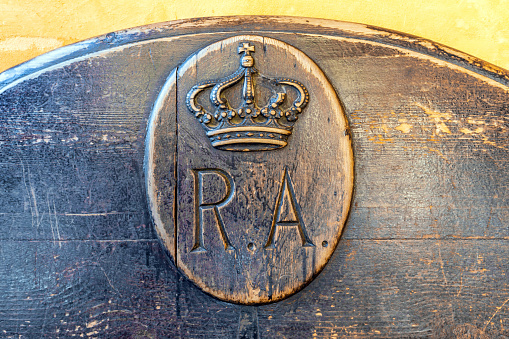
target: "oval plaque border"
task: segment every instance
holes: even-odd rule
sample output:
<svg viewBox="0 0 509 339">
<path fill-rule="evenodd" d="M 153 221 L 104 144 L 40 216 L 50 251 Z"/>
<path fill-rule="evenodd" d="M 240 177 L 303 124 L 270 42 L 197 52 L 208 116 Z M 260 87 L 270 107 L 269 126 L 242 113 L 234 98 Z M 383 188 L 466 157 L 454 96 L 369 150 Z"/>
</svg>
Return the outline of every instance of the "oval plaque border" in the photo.
<svg viewBox="0 0 509 339">
<path fill-rule="evenodd" d="M 306 55 L 298 49 L 279 40 L 255 35 L 238 35 L 213 43 L 191 55 L 182 65 L 173 70 L 167 79 L 153 107 L 149 120 L 147 131 L 145 154 L 145 169 L 148 203 L 159 239 L 179 270 L 203 291 L 223 301 L 248 305 L 269 303 L 279 301 L 296 293 L 306 286 L 321 272 L 336 249 L 348 216 L 353 195 L 354 183 L 354 160 L 347 118 L 336 92 L 321 69 Z M 173 143 L 176 151 L 162 161 L 157 151 L 167 147 L 162 140 L 170 141 L 160 130 L 167 131 L 177 125 L 176 121 L 177 109 L 176 105 L 167 105 L 172 98 L 177 101 L 177 80 L 183 69 L 196 62 L 196 59 L 206 54 L 220 49 L 223 43 L 242 40 L 267 41 L 288 49 L 289 53 L 293 53 L 308 69 L 315 77 L 321 78 L 327 98 L 334 107 L 335 112 L 344 125 L 338 132 L 342 137 L 342 144 L 347 155 L 344 159 L 345 179 L 346 189 L 342 192 L 343 200 L 339 231 L 333 241 L 323 247 L 329 247 L 330 251 L 326 259 L 314 269 L 313 273 L 297 285 L 287 289 L 270 298 L 257 298 L 248 294 L 235 295 L 209 287 L 206 282 L 194 274 L 180 261 L 178 253 L 178 226 L 175 222 L 175 216 L 179 213 L 176 205 L 178 194 L 177 189 L 176 146 L 179 136 L 175 132 Z"/>
</svg>

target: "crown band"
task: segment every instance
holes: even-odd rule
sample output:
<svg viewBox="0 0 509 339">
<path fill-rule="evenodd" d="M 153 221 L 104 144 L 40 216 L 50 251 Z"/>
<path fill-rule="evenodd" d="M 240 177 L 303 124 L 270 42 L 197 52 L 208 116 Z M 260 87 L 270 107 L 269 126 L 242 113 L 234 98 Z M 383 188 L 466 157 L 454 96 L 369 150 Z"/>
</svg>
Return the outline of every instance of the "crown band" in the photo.
<svg viewBox="0 0 509 339">
<path fill-rule="evenodd" d="M 206 132 L 207 136 L 214 136 L 220 134 L 230 133 L 243 132 L 252 132 L 254 129 L 256 133 L 257 132 L 274 133 L 287 135 L 291 135 L 292 131 L 284 129 L 268 127 L 250 126 L 240 126 L 238 127 L 232 127 L 213 130 Z"/>
<path fill-rule="evenodd" d="M 281 140 L 271 140 L 267 139 L 249 138 L 239 138 L 241 139 L 225 140 L 212 142 L 213 146 L 222 146 L 226 145 L 250 143 L 255 144 L 269 144 L 282 146 L 286 146 L 288 142 Z"/>
</svg>

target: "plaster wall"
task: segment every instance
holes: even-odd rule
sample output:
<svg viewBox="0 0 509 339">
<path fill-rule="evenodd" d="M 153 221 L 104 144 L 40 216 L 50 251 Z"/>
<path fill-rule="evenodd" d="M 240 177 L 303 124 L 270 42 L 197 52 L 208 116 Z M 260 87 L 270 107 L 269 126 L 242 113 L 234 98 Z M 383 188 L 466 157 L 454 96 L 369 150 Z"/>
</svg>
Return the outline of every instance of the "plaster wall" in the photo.
<svg viewBox="0 0 509 339">
<path fill-rule="evenodd" d="M 460 50 L 505 68 L 509 68 L 509 0 L 429 0 L 425 1 L 391 0 L 365 0 L 361 1 L 335 0 L 299 0 L 295 1 L 281 0 L 227 0 L 82 0 L 0 0 L 0 72 L 43 53 L 68 44 L 113 31 L 158 22 L 196 17 L 235 15 L 279 15 L 312 17 L 357 22 L 396 30 L 424 37 Z"/>
</svg>

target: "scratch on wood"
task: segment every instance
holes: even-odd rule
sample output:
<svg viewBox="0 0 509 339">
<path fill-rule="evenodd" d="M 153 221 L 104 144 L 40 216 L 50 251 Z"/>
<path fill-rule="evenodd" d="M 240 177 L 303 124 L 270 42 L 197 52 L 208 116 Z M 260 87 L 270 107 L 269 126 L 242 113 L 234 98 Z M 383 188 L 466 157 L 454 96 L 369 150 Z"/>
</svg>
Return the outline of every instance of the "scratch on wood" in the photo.
<svg viewBox="0 0 509 339">
<path fill-rule="evenodd" d="M 442 260 L 441 251 L 439 247 L 438 250 L 438 254 L 440 266 L 443 277 L 446 285 L 448 284 L 448 282 L 445 274 L 444 267 L 443 258 Z"/>
<path fill-rule="evenodd" d="M 105 276 L 111 288 L 115 290 L 121 297 L 123 297 L 121 293 L 119 291 L 112 283 L 109 277 L 103 267 L 99 264 L 97 264 L 100 269 L 101 269 Z"/>
<path fill-rule="evenodd" d="M 485 331 L 486 327 L 490 324 L 492 320 L 506 304 L 507 303 L 509 302 L 509 299 L 506 299 L 502 304 L 501 306 L 497 307 L 496 311 L 494 313 L 489 319 L 483 328 L 483 331 Z"/>
<path fill-rule="evenodd" d="M 28 175 L 25 171 L 25 167 L 23 163 L 24 162 L 21 162 L 22 168 L 23 180 L 25 188 L 29 201 L 30 208 L 32 217 L 32 226 L 36 226 L 36 228 L 38 228 L 40 224 L 39 214 L 35 192 L 31 182 L 29 169 L 27 169 L 28 173 Z M 28 186 L 27 183 L 27 176 L 28 178 Z"/>
</svg>

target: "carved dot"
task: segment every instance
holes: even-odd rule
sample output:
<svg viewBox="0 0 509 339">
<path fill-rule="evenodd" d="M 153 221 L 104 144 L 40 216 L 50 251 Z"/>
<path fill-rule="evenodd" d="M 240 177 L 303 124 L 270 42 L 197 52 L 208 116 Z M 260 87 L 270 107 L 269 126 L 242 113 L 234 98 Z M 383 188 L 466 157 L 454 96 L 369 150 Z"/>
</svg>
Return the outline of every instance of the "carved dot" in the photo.
<svg viewBox="0 0 509 339">
<path fill-rule="evenodd" d="M 326 248 L 327 246 L 328 248 L 328 242 L 324 240 L 322 243 L 322 247 Z"/>
<path fill-rule="evenodd" d="M 226 117 L 227 115 L 227 113 L 226 112 L 222 112 L 221 115 L 222 117 Z"/>
<path fill-rule="evenodd" d="M 264 136 L 263 133 L 260 133 L 259 136 L 262 137 Z"/>
<path fill-rule="evenodd" d="M 252 110 L 248 108 L 247 110 L 246 108 L 246 113 L 249 114 L 253 111 Z"/>
<path fill-rule="evenodd" d="M 276 103 L 272 103 L 271 107 L 272 106 L 274 108 L 278 107 L 277 106 L 277 104 Z"/>
<path fill-rule="evenodd" d="M 248 250 L 253 251 L 257 250 L 256 249 L 256 247 L 253 243 L 249 243 L 247 246 Z"/>
<path fill-rule="evenodd" d="M 270 113 L 271 115 L 275 115 L 276 113 L 276 111 L 275 110 L 271 110 Z"/>
<path fill-rule="evenodd" d="M 237 137 L 241 137 L 241 134 L 237 134 Z"/>
</svg>

